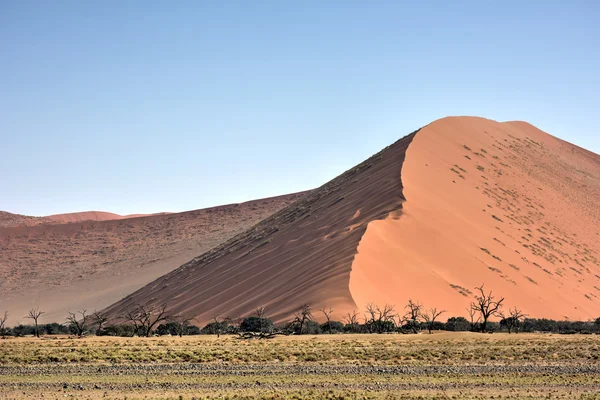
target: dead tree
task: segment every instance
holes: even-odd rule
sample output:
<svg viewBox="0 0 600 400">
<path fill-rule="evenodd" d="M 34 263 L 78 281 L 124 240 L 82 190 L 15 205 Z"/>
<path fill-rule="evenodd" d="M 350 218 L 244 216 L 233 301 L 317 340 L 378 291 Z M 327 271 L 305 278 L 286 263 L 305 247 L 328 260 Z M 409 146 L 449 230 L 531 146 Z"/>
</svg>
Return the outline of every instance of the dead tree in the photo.
<svg viewBox="0 0 600 400">
<path fill-rule="evenodd" d="M 90 316 L 86 314 L 87 310 L 83 310 L 78 312 L 81 314 L 81 318 L 78 319 L 76 313 L 69 312 L 69 316 L 67 320 L 71 327 L 75 329 L 76 334 L 81 338 L 86 331 L 87 327 L 87 323 Z"/>
<path fill-rule="evenodd" d="M 161 322 L 169 320 L 171 318 L 167 312 L 167 305 L 165 304 L 159 307 L 146 307 L 142 305 L 138 305 L 135 309 L 126 312 L 122 317 L 131 322 L 134 326 L 135 332 L 139 337 L 144 336 L 149 337 L 151 334 L 154 327 Z"/>
<path fill-rule="evenodd" d="M 331 324 L 331 316 L 333 312 L 333 310 L 331 307 L 327 308 L 326 306 L 319 310 L 323 313 L 326 319 L 326 322 L 328 329 L 330 335 L 332 333 Z"/>
<path fill-rule="evenodd" d="M 103 325 L 107 322 L 108 318 L 103 314 L 97 311 L 95 311 L 92 315 L 92 317 L 93 321 L 97 328 L 96 331 L 97 333 L 102 331 Z"/>
<path fill-rule="evenodd" d="M 302 306 L 296 313 L 294 323 L 298 325 L 299 329 L 298 333 L 303 335 L 304 328 L 307 322 L 312 321 L 313 316 L 312 314 L 312 310 L 311 306 L 307 303 Z"/>
<path fill-rule="evenodd" d="M 484 291 L 484 285 L 476 288 L 479 292 L 479 294 L 475 294 L 475 301 L 471 303 L 471 309 L 478 313 L 480 317 L 481 321 L 481 331 L 486 333 L 487 323 L 490 317 L 498 314 L 502 306 L 504 298 L 499 299 L 501 300 L 496 301 L 491 291 L 486 295 Z"/>
<path fill-rule="evenodd" d="M 217 338 L 220 338 L 220 334 L 222 333 L 223 327 L 225 320 L 221 319 L 219 315 L 215 315 L 214 317 L 213 315 L 213 325 L 212 323 L 213 329 L 213 333 L 217 335 Z M 181 331 L 179 334 L 180 338 L 182 336 L 182 332 L 184 328 L 183 325 Z M 187 323 L 192 320 L 191 318 L 187 320 Z"/>
<path fill-rule="evenodd" d="M 7 331 L 6 323 L 8 319 L 8 313 L 9 312 L 5 311 L 3 317 L 0 318 L 0 335 L 2 339 L 5 339 Z"/>
<path fill-rule="evenodd" d="M 415 333 L 419 333 L 419 326 L 420 322 L 423 318 L 422 309 L 423 311 L 423 305 L 417 301 L 416 302 L 409 298 L 409 302 L 405 308 L 406 310 L 405 318 L 408 324 L 410 329 Z"/>
<path fill-rule="evenodd" d="M 366 310 L 369 317 L 365 316 L 366 324 L 370 332 L 382 333 L 391 331 L 395 325 L 394 306 L 386 304 L 383 308 L 376 306 L 370 303 L 366 306 Z"/>
<path fill-rule="evenodd" d="M 474 331 L 476 326 L 480 321 L 480 317 L 477 311 L 469 307 L 470 308 L 466 308 L 468 314 L 470 318 L 469 320 L 470 326 L 470 331 Z"/>
<path fill-rule="evenodd" d="M 258 317 L 259 321 L 259 330 L 262 334 L 263 330 L 263 321 L 265 317 L 266 313 L 266 309 L 264 306 L 260 306 L 255 309 L 255 315 Z"/>
<path fill-rule="evenodd" d="M 527 315 L 525 314 L 515 306 L 514 308 L 509 310 L 508 315 L 500 311 L 498 315 L 502 318 L 502 321 L 506 326 L 510 335 L 514 328 L 515 333 L 518 333 L 519 328 L 522 321 Z"/>
<path fill-rule="evenodd" d="M 355 310 L 351 313 L 349 312 L 343 317 L 343 321 L 346 323 L 346 328 L 350 331 L 356 334 L 359 330 L 360 324 L 358 320 L 359 313 Z"/>
<path fill-rule="evenodd" d="M 432 308 L 424 312 L 422 316 L 425 321 L 427 325 L 428 333 L 431 334 L 436 320 L 439 316 L 446 312 L 446 310 L 439 310 L 436 308 Z"/>
<path fill-rule="evenodd" d="M 28 315 L 24 318 L 31 319 L 34 321 L 35 331 L 35 335 L 38 339 L 40 336 L 38 322 L 39 318 L 46 312 L 41 311 L 37 308 L 32 308 L 34 309 L 30 309 Z"/>
<path fill-rule="evenodd" d="M 349 325 L 359 325 L 358 316 L 359 314 L 355 309 L 352 313 L 348 312 L 343 318 L 344 322 Z"/>
</svg>

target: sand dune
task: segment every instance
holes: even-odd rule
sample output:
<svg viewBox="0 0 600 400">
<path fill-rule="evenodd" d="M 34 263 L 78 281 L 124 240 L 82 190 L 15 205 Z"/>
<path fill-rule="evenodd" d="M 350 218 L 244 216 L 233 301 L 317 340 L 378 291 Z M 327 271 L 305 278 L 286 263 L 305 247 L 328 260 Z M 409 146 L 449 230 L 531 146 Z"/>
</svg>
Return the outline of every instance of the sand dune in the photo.
<svg viewBox="0 0 600 400">
<path fill-rule="evenodd" d="M 0 228 L 15 227 L 32 226 L 58 224 L 92 221 L 103 221 L 127 219 L 157 215 L 165 215 L 170 213 L 165 212 L 152 214 L 141 214 L 121 215 L 108 212 L 98 211 L 90 211 L 70 213 L 58 214 L 40 217 L 28 216 L 0 211 Z"/>
<path fill-rule="evenodd" d="M 426 306 L 445 308 L 450 315 L 464 315 L 474 288 L 483 284 L 497 294 L 506 296 L 506 306 L 518 306 L 531 316 L 537 317 L 581 319 L 596 318 L 600 313 L 600 157 L 555 138 L 526 123 L 520 122 L 501 123 L 477 118 L 450 118 L 434 122 L 421 130 L 409 147 L 402 173 L 406 197 L 401 216 L 372 222 L 362 239 L 352 268 L 350 291 L 358 309 L 369 302 L 403 305 L 408 298 L 421 300 Z"/>
<path fill-rule="evenodd" d="M 34 226 L 55 223 L 51 220 L 43 217 L 38 217 L 15 214 L 3 211 L 0 211 L 0 228 L 12 227 L 25 226 Z"/>
<path fill-rule="evenodd" d="M 113 318 L 137 304 L 158 305 L 167 303 L 172 312 L 196 317 L 202 323 L 217 315 L 235 317 L 250 314 L 256 306 L 266 306 L 268 316 L 280 322 L 290 319 L 297 308 L 307 302 L 315 309 L 332 305 L 339 320 L 347 311 L 363 310 L 366 303 L 393 304 L 399 312 L 410 297 L 428 306 L 443 308 L 451 315 L 464 315 L 475 287 L 485 283 L 486 287 L 505 297 L 507 306 L 517 305 L 531 316 L 579 319 L 596 318 L 600 312 L 600 156 L 553 137 L 524 122 L 500 123 L 479 118 L 459 117 L 441 119 L 408 136 L 242 234 L 204 254 L 146 286 L 106 309 Z"/>
<path fill-rule="evenodd" d="M 0 311 L 9 310 L 11 323 L 26 322 L 22 318 L 30 307 L 41 307 L 45 312 L 44 321 L 63 321 L 68 310 L 101 309 L 222 242 L 248 228 L 304 195 L 300 193 L 290 195 L 181 213 L 102 221 L 90 221 L 87 214 L 86 221 L 58 224 L 54 221 L 47 225 L 0 228 Z"/>
<path fill-rule="evenodd" d="M 155 215 L 164 215 L 169 213 L 145 214 L 141 214 L 121 215 L 108 212 L 98 211 L 85 211 L 87 212 L 82 212 L 59 214 L 51 215 L 44 217 L 60 224 L 89 221 L 100 221 L 117 220 L 150 216 Z"/>
</svg>

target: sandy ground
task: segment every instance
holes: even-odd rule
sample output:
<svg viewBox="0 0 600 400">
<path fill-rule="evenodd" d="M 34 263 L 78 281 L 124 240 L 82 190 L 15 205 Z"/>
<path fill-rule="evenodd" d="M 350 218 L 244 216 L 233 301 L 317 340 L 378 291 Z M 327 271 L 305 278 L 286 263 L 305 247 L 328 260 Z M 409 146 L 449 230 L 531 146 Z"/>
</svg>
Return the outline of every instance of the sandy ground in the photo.
<svg viewBox="0 0 600 400">
<path fill-rule="evenodd" d="M 10 315 L 9 324 L 29 322 L 23 318 L 31 307 L 38 307 L 44 311 L 43 320 L 63 322 L 68 311 L 101 309 L 222 242 L 246 229 L 302 196 L 296 194 L 249 202 L 181 213 L 96 222 L 92 221 L 24 227 L 0 228 L 0 312 L 7 310 Z"/>
<path fill-rule="evenodd" d="M 555 138 L 524 122 L 499 123 L 479 118 L 448 118 L 434 122 L 421 130 L 410 145 L 401 174 L 406 198 L 401 215 L 372 222 L 361 240 L 350 277 L 350 290 L 359 310 L 368 303 L 404 305 L 409 298 L 421 301 L 426 306 L 446 309 L 449 315 L 464 315 L 476 287 L 481 285 L 506 298 L 506 307 L 518 306 L 532 317 L 563 318 L 586 320 L 600 315 L 600 157 Z"/>
</svg>

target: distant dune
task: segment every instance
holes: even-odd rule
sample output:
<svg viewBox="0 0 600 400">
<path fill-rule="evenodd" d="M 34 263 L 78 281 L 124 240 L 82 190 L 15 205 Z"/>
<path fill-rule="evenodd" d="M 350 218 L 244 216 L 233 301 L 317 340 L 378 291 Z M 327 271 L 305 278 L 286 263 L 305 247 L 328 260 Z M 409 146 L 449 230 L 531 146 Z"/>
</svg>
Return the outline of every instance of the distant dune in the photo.
<svg viewBox="0 0 600 400">
<path fill-rule="evenodd" d="M 101 309 L 222 242 L 239 233 L 303 196 L 295 194 L 181 213 L 125 218 L 111 213 L 76 213 L 39 219 L 0 212 L 0 221 L 9 221 L 13 224 L 35 226 L 0 227 L 0 313 L 8 309 L 11 323 L 26 322 L 23 318 L 30 307 L 39 307 L 45 311 L 44 320 L 63 322 L 68 310 Z M 58 224 L 57 220 L 70 223 Z"/>
<path fill-rule="evenodd" d="M 161 215 L 170 214 L 165 212 L 153 214 L 142 214 L 120 215 L 112 213 L 99 211 L 89 211 L 85 212 L 81 212 L 51 215 L 44 218 L 49 219 L 58 223 L 70 223 L 88 221 L 100 221 L 117 220 L 150 216 L 155 215 Z"/>
<path fill-rule="evenodd" d="M 0 211 L 0 228 L 10 227 L 27 226 L 34 226 L 53 223 L 53 221 L 47 218 L 41 217 L 37 217 L 15 214 L 3 211 Z"/>
<path fill-rule="evenodd" d="M 517 305 L 532 317 L 583 319 L 596 318 L 600 310 L 600 156 L 549 135 L 524 122 L 502 123 L 475 117 L 452 117 L 441 119 L 404 138 L 243 233 L 201 255 L 112 305 L 106 310 L 114 319 L 137 304 L 156 305 L 167 304 L 172 312 L 196 317 L 199 322 L 207 322 L 215 315 L 236 317 L 250 314 L 257 306 L 265 306 L 268 316 L 280 322 L 290 319 L 301 304 L 310 303 L 315 311 L 324 306 L 333 306 L 335 319 L 352 310 L 363 311 L 366 303 L 393 304 L 399 312 L 411 297 L 427 306 L 447 309 L 446 316 L 464 315 L 475 287 L 481 285 L 506 298 L 506 306 Z"/>
<path fill-rule="evenodd" d="M 156 215 L 165 215 L 170 213 L 166 212 L 152 214 L 133 214 L 125 216 L 107 212 L 99 211 L 92 211 L 58 214 L 40 217 L 29 216 L 0 211 L 0 228 L 30 226 L 71 223 L 89 221 L 100 221 L 117 220 L 142 217 Z"/>
</svg>

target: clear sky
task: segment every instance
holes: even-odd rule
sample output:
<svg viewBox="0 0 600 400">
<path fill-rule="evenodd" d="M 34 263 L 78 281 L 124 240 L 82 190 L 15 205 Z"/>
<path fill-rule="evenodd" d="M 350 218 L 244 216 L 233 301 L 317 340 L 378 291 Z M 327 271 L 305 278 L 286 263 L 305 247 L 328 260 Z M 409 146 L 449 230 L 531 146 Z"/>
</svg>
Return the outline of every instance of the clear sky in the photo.
<svg viewBox="0 0 600 400">
<path fill-rule="evenodd" d="M 548 132 L 600 153 L 600 2 L 596 1 L 340 1 L 59 1 L 0 1 L 0 210 L 32 215 L 102 209 L 123 214 L 194 209 L 315 188 L 406 134 L 434 120 L 449 115 L 476 115 L 498 120 L 525 120 Z"/>
</svg>

